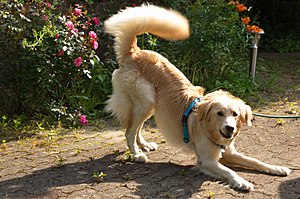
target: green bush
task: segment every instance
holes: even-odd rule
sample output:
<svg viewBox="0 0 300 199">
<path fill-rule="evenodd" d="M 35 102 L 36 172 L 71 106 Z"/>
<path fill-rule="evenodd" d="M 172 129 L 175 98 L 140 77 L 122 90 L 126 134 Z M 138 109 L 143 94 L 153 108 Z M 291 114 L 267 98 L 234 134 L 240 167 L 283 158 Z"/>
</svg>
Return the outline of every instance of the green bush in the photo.
<svg viewBox="0 0 300 199">
<path fill-rule="evenodd" d="M 266 38 L 266 41 L 263 40 L 262 45 L 262 47 L 280 52 L 281 53 L 296 52 L 300 52 L 300 35 L 299 37 L 300 30 L 299 33 L 290 33 L 282 34 L 282 36 L 279 36 L 271 38 Z"/>
<path fill-rule="evenodd" d="M 236 9 L 234 5 L 229 5 L 225 0 L 197 0 L 187 8 L 186 15 L 190 21 L 191 35 L 187 41 L 172 43 L 165 49 L 159 49 L 163 52 L 164 51 L 169 55 L 169 59 L 184 72 L 187 77 L 195 84 L 203 86 L 207 88 L 207 90 L 215 89 L 217 87 L 231 90 L 236 82 L 236 74 L 242 76 L 240 80 L 246 81 L 251 84 L 247 77 L 248 63 L 244 60 L 249 50 L 251 37 L 244 24 L 241 21 L 241 15 Z M 171 48 L 174 53 L 168 53 L 170 48 Z M 242 88 L 240 90 L 242 92 L 246 89 Z M 240 85 L 243 87 L 247 83 Z"/>
<path fill-rule="evenodd" d="M 67 118 L 73 122 L 77 115 L 92 113 L 106 100 L 107 96 L 110 92 L 110 77 L 111 71 L 116 63 L 109 58 L 100 60 L 96 53 L 99 43 L 104 46 L 104 35 L 102 31 L 102 24 L 89 13 L 86 6 L 77 4 L 73 7 L 69 8 L 60 1 L 45 1 L 40 0 L 27 2 L 19 1 L 7 1 L 1 2 L 0 29 L 0 43 L 2 47 L 0 51 L 0 87 L 1 91 L 0 98 L 0 108 L 3 113 L 32 115 L 39 113 L 56 116 L 56 118 Z"/>
<path fill-rule="evenodd" d="M 70 1 L 54 1 L 40 0 L 34 1 L 6 0 L 0 2 L 0 90 L 0 114 L 13 118 L 12 114 L 23 114 L 28 116 L 45 115 L 74 124 L 80 121 L 78 116 L 87 115 L 91 116 L 97 115 L 107 97 L 111 92 L 111 85 L 110 81 L 112 70 L 117 67 L 112 50 L 113 43 L 110 37 L 102 33 L 102 23 L 97 21 L 91 11 L 95 3 L 88 1 L 92 4 L 70 6 L 65 3 Z M 173 63 L 195 84 L 203 86 L 210 90 L 217 88 L 232 90 L 239 94 L 251 91 L 251 84 L 247 77 L 239 74 L 247 74 L 248 66 L 247 62 L 243 59 L 248 49 L 251 36 L 241 22 L 241 15 L 237 11 L 234 5 L 229 5 L 225 0 L 206 0 L 186 1 L 178 0 L 174 1 L 164 0 L 164 4 L 170 4 L 173 8 L 181 10 L 189 18 L 191 26 L 191 36 L 189 40 L 174 43 L 158 40 L 153 35 L 145 34 L 138 38 L 141 48 L 156 50 L 163 54 Z M 103 18 L 111 11 L 104 6 L 105 14 Z M 110 5 L 111 1 L 105 5 Z"/>
</svg>

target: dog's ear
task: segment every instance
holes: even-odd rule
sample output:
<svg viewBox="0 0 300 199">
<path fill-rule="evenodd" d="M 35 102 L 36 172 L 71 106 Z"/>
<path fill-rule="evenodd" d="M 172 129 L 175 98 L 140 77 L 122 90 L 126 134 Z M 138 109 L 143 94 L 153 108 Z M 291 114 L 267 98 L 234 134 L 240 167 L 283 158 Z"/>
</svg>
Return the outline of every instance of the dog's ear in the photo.
<svg viewBox="0 0 300 199">
<path fill-rule="evenodd" d="M 202 96 L 204 95 L 205 90 L 206 89 L 200 86 L 195 86 L 195 88 L 196 92 Z"/>
<path fill-rule="evenodd" d="M 212 104 L 208 102 L 203 102 L 205 103 L 200 103 L 197 108 L 197 119 L 198 121 L 202 121 L 205 120 L 209 122 L 210 118 L 209 119 L 209 114 L 213 108 L 213 105 Z"/>
<path fill-rule="evenodd" d="M 251 126 L 252 122 L 251 123 L 252 119 L 252 112 L 251 107 L 245 104 L 243 104 L 240 108 L 241 114 L 241 118 L 242 122 L 248 124 L 246 125 Z"/>
</svg>

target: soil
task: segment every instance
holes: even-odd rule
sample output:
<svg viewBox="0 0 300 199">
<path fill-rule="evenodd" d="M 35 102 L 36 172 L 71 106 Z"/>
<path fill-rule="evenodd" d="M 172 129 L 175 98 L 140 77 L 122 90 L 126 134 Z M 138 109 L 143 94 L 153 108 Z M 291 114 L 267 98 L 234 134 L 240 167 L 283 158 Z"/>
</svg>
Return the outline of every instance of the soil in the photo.
<svg viewBox="0 0 300 199">
<path fill-rule="evenodd" d="M 122 198 L 227 198 L 280 198 L 285 199 L 300 198 L 300 119 L 275 119 L 256 117 L 252 126 L 243 128 L 236 142 L 236 149 L 245 154 L 259 159 L 267 163 L 286 166 L 292 169 L 292 173 L 286 177 L 275 176 L 243 169 L 232 168 L 242 177 L 254 184 L 255 188 L 250 192 L 243 192 L 232 189 L 225 184 L 216 180 L 197 171 L 194 167 L 196 160 L 195 156 L 187 153 L 165 142 L 158 130 L 152 124 L 145 127 L 144 134 L 149 141 L 155 141 L 159 146 L 158 151 L 148 152 L 149 161 L 145 163 L 134 163 L 126 150 L 126 144 L 124 134 L 124 129 L 111 125 L 100 128 L 88 126 L 79 130 L 69 130 L 59 129 L 48 131 L 43 131 L 38 135 L 25 139 L 9 141 L 0 145 L 0 198 L 9 198 L 13 199 L 22 198 L 71 198 L 105 198 L 109 199 Z M 262 65 L 257 72 L 257 81 L 262 78 L 266 80 L 270 79 L 269 84 L 251 100 L 255 112 L 277 115 L 300 115 L 300 54 L 279 54 L 261 53 L 258 65 Z M 278 76 L 272 76 L 267 72 L 271 69 L 277 71 Z M 272 64 L 277 60 L 281 60 L 281 65 Z M 263 62 L 272 63 L 268 65 L 263 65 Z"/>
</svg>

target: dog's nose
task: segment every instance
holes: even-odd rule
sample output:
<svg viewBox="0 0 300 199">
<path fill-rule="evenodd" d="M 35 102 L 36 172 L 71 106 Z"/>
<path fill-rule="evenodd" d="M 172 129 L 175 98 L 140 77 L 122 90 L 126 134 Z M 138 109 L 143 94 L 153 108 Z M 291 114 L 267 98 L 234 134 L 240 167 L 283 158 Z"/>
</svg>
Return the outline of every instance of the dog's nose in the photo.
<svg viewBox="0 0 300 199">
<path fill-rule="evenodd" d="M 234 131 L 234 127 L 227 125 L 225 127 L 228 132 L 232 133 Z"/>
</svg>

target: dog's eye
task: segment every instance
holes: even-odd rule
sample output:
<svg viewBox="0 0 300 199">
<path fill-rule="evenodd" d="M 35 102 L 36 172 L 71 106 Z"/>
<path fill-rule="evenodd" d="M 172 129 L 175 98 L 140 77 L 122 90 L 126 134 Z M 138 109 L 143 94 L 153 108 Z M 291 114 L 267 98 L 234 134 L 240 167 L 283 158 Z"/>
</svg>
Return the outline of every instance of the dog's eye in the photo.
<svg viewBox="0 0 300 199">
<path fill-rule="evenodd" d="M 233 116 L 235 117 L 239 115 L 235 112 L 233 112 Z"/>
<path fill-rule="evenodd" d="M 220 116 L 224 116 L 223 112 L 220 111 L 216 113 L 218 114 L 216 115 Z"/>
</svg>

